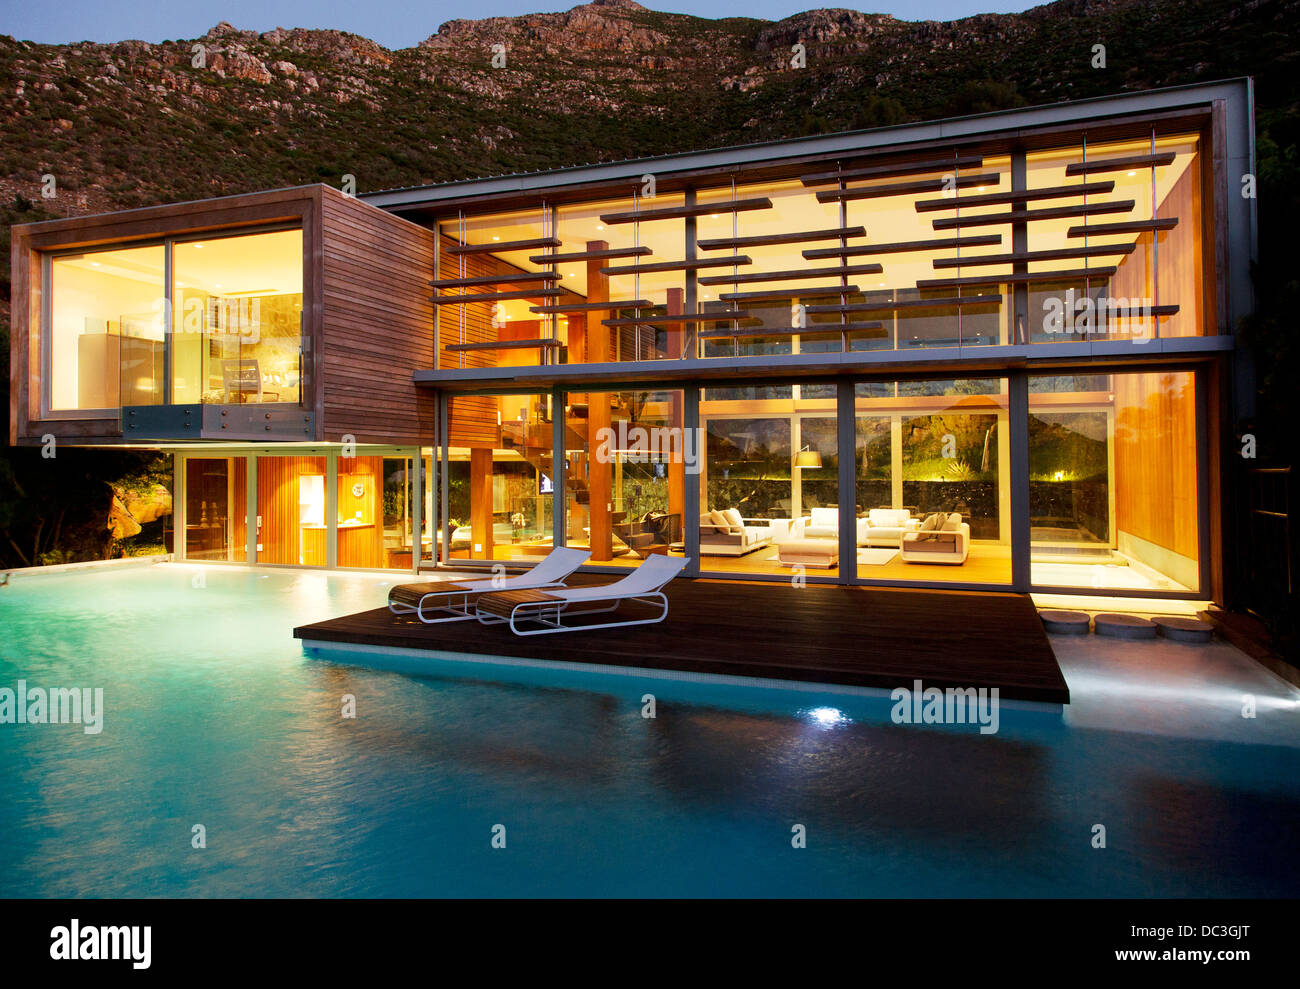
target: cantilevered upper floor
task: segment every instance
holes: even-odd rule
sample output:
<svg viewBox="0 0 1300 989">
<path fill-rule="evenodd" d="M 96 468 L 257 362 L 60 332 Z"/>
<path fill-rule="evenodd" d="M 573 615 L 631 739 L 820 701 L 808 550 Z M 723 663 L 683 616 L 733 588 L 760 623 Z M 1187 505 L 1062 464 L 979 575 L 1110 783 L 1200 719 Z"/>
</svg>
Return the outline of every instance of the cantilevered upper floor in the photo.
<svg viewBox="0 0 1300 989">
<path fill-rule="evenodd" d="M 432 231 L 319 185 L 13 226 L 10 442 L 39 444 L 45 436 L 80 444 L 152 444 L 197 441 L 416 443 L 432 434 L 432 401 L 412 383 L 412 370 L 432 366 L 432 311 L 428 283 L 433 264 Z"/>
</svg>

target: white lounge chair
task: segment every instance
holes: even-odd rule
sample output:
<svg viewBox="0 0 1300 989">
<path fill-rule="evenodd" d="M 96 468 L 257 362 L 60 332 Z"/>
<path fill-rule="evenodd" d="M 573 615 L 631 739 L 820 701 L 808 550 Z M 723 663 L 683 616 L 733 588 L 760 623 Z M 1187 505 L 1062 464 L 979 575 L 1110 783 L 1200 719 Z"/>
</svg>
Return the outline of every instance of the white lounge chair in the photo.
<svg viewBox="0 0 1300 989">
<path fill-rule="evenodd" d="M 472 604 L 481 595 L 495 591 L 526 589 L 563 588 L 565 580 L 591 557 L 590 550 L 562 547 L 553 550 L 526 573 L 510 577 L 503 576 L 455 582 L 433 582 L 397 585 L 389 590 L 388 608 L 395 615 L 415 614 L 421 622 L 428 624 L 468 620 L 477 617 Z"/>
<path fill-rule="evenodd" d="M 476 602 L 477 617 L 482 624 L 508 623 L 512 632 L 518 636 L 570 631 L 624 627 L 662 622 L 668 615 L 668 600 L 661 590 L 690 562 L 687 558 L 653 554 L 629 574 L 614 583 L 597 586 L 546 590 L 540 589 L 518 589 L 481 595 Z M 565 624 L 565 617 L 615 612 L 625 601 L 657 606 L 658 613 L 653 617 L 572 625 Z M 538 624 L 542 628 L 520 629 L 519 622 Z"/>
</svg>

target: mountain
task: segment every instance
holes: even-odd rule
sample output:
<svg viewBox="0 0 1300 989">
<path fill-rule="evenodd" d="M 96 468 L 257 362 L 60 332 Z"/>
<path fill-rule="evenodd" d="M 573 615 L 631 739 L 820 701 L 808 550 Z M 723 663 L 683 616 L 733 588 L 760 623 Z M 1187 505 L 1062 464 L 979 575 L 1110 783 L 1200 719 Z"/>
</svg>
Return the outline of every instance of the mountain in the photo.
<svg viewBox="0 0 1300 989">
<path fill-rule="evenodd" d="M 1260 217 L 1264 310 L 1250 329 L 1258 343 L 1295 356 L 1290 327 L 1300 292 L 1287 250 L 1265 251 L 1271 241 L 1285 246 L 1300 217 L 1296 147 L 1300 144 L 1300 0 L 1062 0 L 1018 14 L 980 15 L 952 22 L 912 21 L 842 9 L 813 10 L 776 22 L 739 18 L 716 20 L 652 11 L 631 0 L 596 0 L 565 12 L 448 22 L 416 47 L 393 51 L 356 35 L 326 30 L 242 31 L 222 22 L 197 40 L 41 45 L 0 36 L 0 352 L 7 363 L 9 224 L 319 181 L 337 184 L 351 173 L 359 191 L 704 148 L 1108 94 L 1248 74 L 1257 80 L 1261 198 L 1274 197 Z M 1280 408 L 1290 402 L 1292 358 L 1268 363 Z M 14 452 L 0 458 L 0 536 L 13 487 Z M 41 198 L 45 175 L 55 175 L 58 197 Z M 1092 67 L 1095 44 L 1106 46 L 1106 67 Z M 796 44 L 805 46 L 806 67 L 791 65 Z"/>
<path fill-rule="evenodd" d="M 0 201 L 39 200 L 40 175 L 54 173 L 67 199 L 43 206 L 61 215 L 355 176 L 360 190 L 764 140 L 818 131 L 870 126 L 1247 74 L 1259 76 L 1261 103 L 1293 108 L 1298 0 L 1063 0 L 1019 14 L 977 16 L 954 22 L 909 22 L 847 10 L 812 10 L 775 23 L 743 18 L 712 20 L 648 10 L 632 0 L 597 0 L 562 13 L 452 21 L 415 47 L 392 52 L 359 36 L 332 31 L 278 29 L 257 35 L 222 23 L 197 40 L 42 46 L 0 36 Z M 791 45 L 806 45 L 807 68 L 791 68 Z M 1106 44 L 1107 68 L 1093 69 L 1091 48 Z M 493 45 L 504 45 L 505 67 L 492 66 Z"/>
</svg>

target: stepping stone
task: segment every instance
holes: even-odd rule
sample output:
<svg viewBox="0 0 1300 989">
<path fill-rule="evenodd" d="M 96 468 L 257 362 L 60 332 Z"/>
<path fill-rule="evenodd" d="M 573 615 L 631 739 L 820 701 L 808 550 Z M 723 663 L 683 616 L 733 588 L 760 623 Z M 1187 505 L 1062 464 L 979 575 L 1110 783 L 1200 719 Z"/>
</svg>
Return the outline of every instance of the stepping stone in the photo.
<svg viewBox="0 0 1300 989">
<path fill-rule="evenodd" d="M 1090 629 L 1090 619 L 1087 613 L 1076 611 L 1043 609 L 1039 611 L 1039 616 L 1043 623 L 1045 630 L 1050 633 L 1065 635 L 1087 635 Z"/>
<path fill-rule="evenodd" d="M 1156 637 L 1157 627 L 1154 622 L 1138 616 L 1109 613 L 1096 615 L 1094 619 L 1096 634 L 1105 636 L 1128 639 L 1152 639 Z"/>
<path fill-rule="evenodd" d="M 1160 634 L 1172 640 L 1194 643 L 1203 643 L 1211 640 L 1213 633 L 1213 624 L 1196 618 L 1181 616 L 1157 616 L 1152 619 Z"/>
</svg>

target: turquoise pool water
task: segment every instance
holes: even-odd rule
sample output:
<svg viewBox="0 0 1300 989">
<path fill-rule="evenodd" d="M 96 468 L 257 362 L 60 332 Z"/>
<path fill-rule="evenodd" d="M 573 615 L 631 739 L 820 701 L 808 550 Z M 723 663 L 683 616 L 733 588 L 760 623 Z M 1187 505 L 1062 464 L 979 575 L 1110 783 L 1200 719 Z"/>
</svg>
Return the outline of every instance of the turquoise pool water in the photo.
<svg viewBox="0 0 1300 989">
<path fill-rule="evenodd" d="M 849 698 L 640 678 L 441 664 L 424 676 L 309 658 L 289 633 L 295 625 L 382 604 L 387 581 L 284 572 L 263 573 L 167 566 L 17 580 L 0 590 L 0 685 L 103 687 L 103 732 L 91 736 L 75 725 L 0 724 L 0 891 L 4 896 L 853 895 L 914 896 L 1294 896 L 1300 885 L 1300 746 L 1152 734 L 1140 729 L 1082 728 L 1060 714 L 1004 708 L 999 733 L 891 724 L 888 698 Z M 656 694 L 657 718 L 642 718 L 642 694 Z M 357 718 L 339 716 L 346 694 L 356 696 Z M 1092 848 L 1093 825 L 1106 826 L 1106 849 Z M 205 827 L 207 848 L 190 847 L 194 824 Z M 791 847 L 796 823 L 807 828 L 807 848 Z M 506 848 L 490 845 L 497 824 L 505 826 Z M 1284 702 L 1267 716 L 1298 717 Z"/>
</svg>

